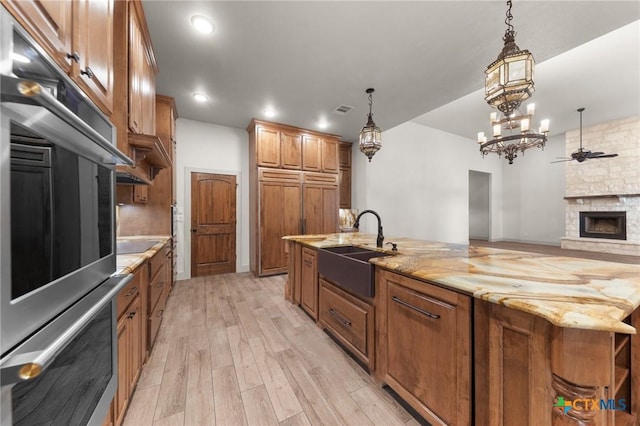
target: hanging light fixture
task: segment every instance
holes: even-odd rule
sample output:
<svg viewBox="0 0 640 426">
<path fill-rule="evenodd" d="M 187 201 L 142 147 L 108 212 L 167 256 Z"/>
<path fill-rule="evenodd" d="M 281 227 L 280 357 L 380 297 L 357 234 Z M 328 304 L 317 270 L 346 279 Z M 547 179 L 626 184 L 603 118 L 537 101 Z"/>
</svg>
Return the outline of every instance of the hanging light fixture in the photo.
<svg viewBox="0 0 640 426">
<path fill-rule="evenodd" d="M 543 148 L 547 140 L 547 134 L 549 130 L 549 120 L 542 120 L 538 132 L 531 130 L 533 116 L 535 112 L 535 104 L 527 105 L 526 113 L 521 112 L 520 106 L 522 102 L 530 98 L 534 91 L 533 73 L 534 69 L 534 60 L 532 54 L 527 50 L 520 50 L 515 43 L 515 37 L 516 33 L 511 22 L 513 18 L 511 13 L 512 1 L 508 0 L 507 4 L 508 8 L 505 21 L 507 28 L 503 37 L 504 46 L 496 61 L 490 64 L 486 70 L 485 89 L 485 99 L 489 105 L 501 111 L 491 113 L 490 120 L 493 131 L 491 140 L 487 140 L 483 132 L 479 132 L 477 141 L 480 145 L 480 151 L 483 157 L 490 152 L 497 153 L 500 157 L 504 154 L 511 165 L 519 150 L 522 154 L 527 148 L 536 147 Z M 507 130 L 509 134 L 502 133 Z"/>
<path fill-rule="evenodd" d="M 359 148 L 368 158 L 370 163 L 373 156 L 381 147 L 381 130 L 374 122 L 372 116 L 372 95 L 374 88 L 370 88 L 365 91 L 368 95 L 370 110 L 368 116 L 368 120 L 365 126 L 361 130 L 359 138 Z"/>
<path fill-rule="evenodd" d="M 508 8 L 505 21 L 507 28 L 503 37 L 504 46 L 497 59 L 487 67 L 485 81 L 485 99 L 489 105 L 499 110 L 508 118 L 520 105 L 534 93 L 534 83 L 533 79 L 534 63 L 533 55 L 527 50 L 520 50 L 515 43 L 515 37 L 516 33 L 511 22 L 513 18 L 511 13 L 512 1 L 508 0 L 507 4 Z"/>
</svg>

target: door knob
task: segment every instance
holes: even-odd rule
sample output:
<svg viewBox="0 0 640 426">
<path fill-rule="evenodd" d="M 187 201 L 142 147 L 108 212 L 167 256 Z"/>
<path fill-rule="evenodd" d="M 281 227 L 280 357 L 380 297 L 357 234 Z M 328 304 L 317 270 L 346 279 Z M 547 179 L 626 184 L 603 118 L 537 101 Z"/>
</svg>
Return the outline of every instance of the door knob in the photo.
<svg viewBox="0 0 640 426">
<path fill-rule="evenodd" d="M 192 228 L 192 232 L 194 233 L 197 232 L 197 228 Z"/>
</svg>

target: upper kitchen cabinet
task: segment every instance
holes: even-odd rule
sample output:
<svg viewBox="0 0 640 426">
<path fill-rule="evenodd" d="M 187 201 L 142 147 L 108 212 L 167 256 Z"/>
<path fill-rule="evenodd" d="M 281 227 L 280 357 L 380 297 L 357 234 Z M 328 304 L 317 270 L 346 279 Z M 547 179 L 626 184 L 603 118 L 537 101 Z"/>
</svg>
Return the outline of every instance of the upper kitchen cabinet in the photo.
<svg viewBox="0 0 640 426">
<path fill-rule="evenodd" d="M 109 117 L 113 111 L 114 83 L 114 0 L 37 1 L 33 0 L 23 0 L 17 1 L 1 0 L 5 6 L 53 59 L 83 90 L 98 107 Z"/>
<path fill-rule="evenodd" d="M 339 200 L 340 208 L 345 209 L 351 209 L 351 182 L 352 178 L 351 167 L 351 162 L 352 144 L 347 142 L 339 142 Z"/>
<path fill-rule="evenodd" d="M 115 3 L 114 21 L 115 35 L 115 72 L 117 76 L 114 87 L 114 113 L 111 118 L 117 128 L 118 136 L 118 148 L 129 155 L 135 161 L 135 167 L 118 166 L 118 183 L 142 183 L 151 184 L 159 171 L 172 166 L 172 146 L 167 147 L 156 134 L 156 100 L 155 77 L 158 70 L 141 0 L 122 0 Z"/>
<path fill-rule="evenodd" d="M 304 134 L 302 140 L 302 169 L 306 171 L 313 171 L 329 173 L 338 173 L 338 138 L 328 135 Z"/>
</svg>

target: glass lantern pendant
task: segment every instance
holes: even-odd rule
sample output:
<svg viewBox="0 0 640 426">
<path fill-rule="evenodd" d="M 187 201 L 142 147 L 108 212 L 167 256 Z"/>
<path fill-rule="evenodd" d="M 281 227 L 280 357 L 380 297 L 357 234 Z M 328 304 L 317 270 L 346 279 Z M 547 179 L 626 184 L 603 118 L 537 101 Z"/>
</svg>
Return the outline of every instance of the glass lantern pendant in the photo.
<svg viewBox="0 0 640 426">
<path fill-rule="evenodd" d="M 503 38 L 504 46 L 496 61 L 490 64 L 486 70 L 485 91 L 485 99 L 489 105 L 496 108 L 508 117 L 527 99 L 534 93 L 534 83 L 533 79 L 534 63 L 533 55 L 527 50 L 520 50 L 515 43 L 515 37 L 516 33 L 511 22 L 513 18 L 511 13 L 512 1 L 508 0 L 507 4 L 508 8 L 505 21 L 507 29 Z"/>
<path fill-rule="evenodd" d="M 373 156 L 381 147 L 381 130 L 374 122 L 372 116 L 372 95 L 374 88 L 370 88 L 365 91 L 369 96 L 369 104 L 370 110 L 368 116 L 368 120 L 366 124 L 361 130 L 359 138 L 359 148 L 368 158 L 370 163 Z"/>
</svg>

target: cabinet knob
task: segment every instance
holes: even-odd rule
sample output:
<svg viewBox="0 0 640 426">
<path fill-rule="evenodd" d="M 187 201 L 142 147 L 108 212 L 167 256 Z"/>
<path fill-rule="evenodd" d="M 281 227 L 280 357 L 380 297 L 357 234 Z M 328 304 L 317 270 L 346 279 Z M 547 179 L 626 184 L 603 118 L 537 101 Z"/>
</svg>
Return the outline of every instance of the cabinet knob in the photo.
<svg viewBox="0 0 640 426">
<path fill-rule="evenodd" d="M 66 56 L 67 58 L 72 60 L 78 63 L 80 60 L 79 54 L 76 52 L 72 52 L 74 53 L 67 53 Z"/>
<path fill-rule="evenodd" d="M 90 79 L 92 79 L 94 75 L 94 74 L 90 67 L 86 67 L 85 70 L 81 70 L 80 73 L 87 76 Z"/>
</svg>

